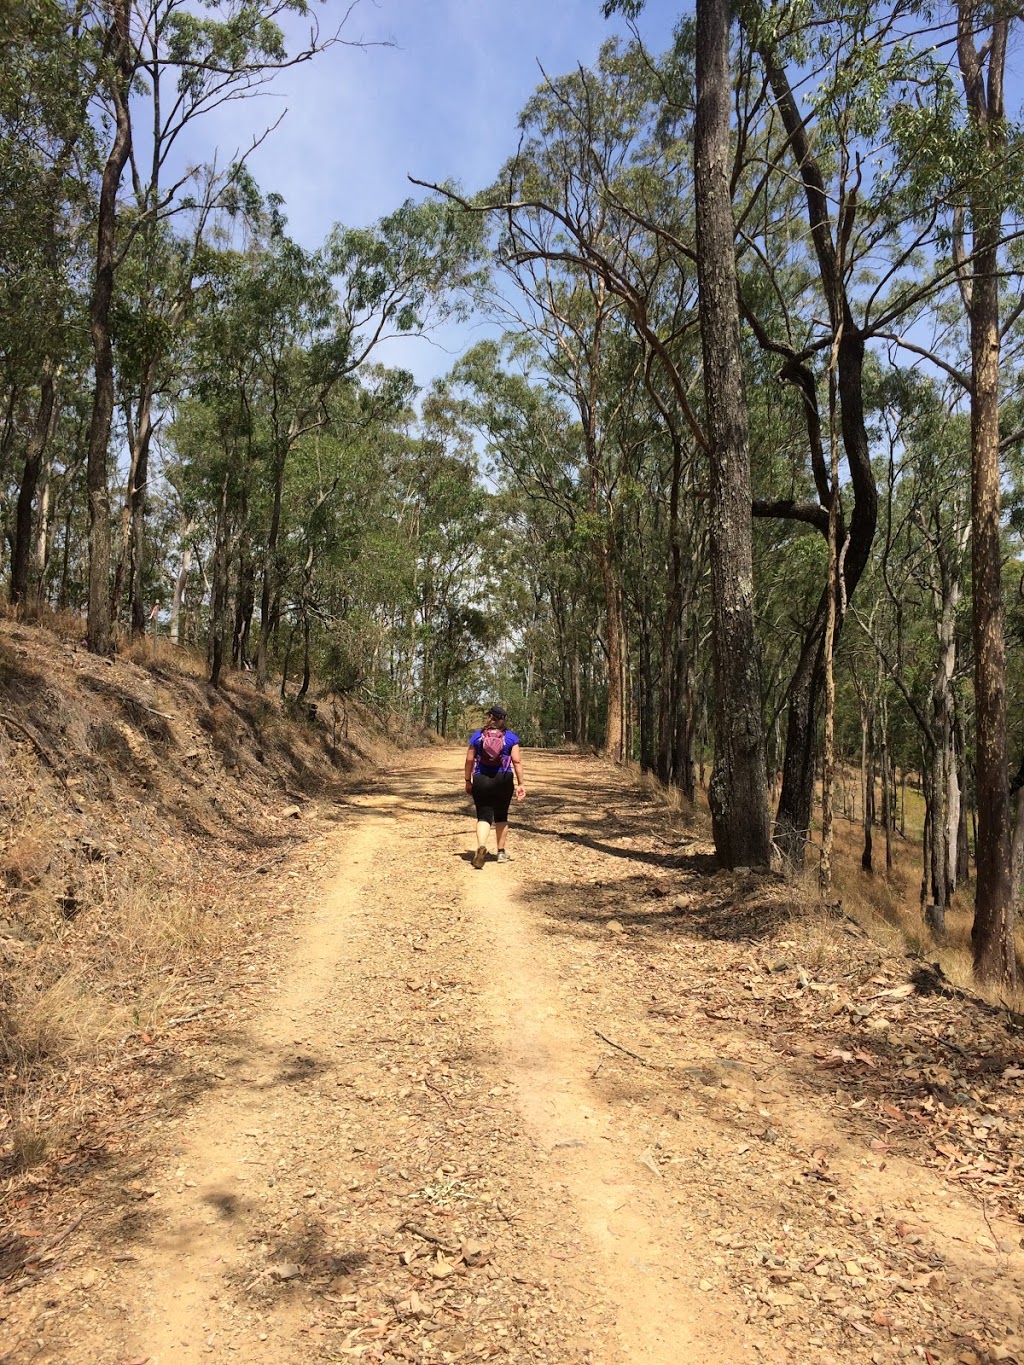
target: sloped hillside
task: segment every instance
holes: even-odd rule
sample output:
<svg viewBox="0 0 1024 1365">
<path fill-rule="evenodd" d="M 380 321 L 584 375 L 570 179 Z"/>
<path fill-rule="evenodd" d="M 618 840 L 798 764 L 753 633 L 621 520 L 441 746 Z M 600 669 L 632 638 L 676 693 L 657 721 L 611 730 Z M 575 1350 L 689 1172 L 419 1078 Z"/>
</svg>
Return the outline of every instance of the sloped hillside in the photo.
<svg viewBox="0 0 1024 1365">
<path fill-rule="evenodd" d="M 386 756 L 389 741 L 366 712 L 329 703 L 317 715 L 258 692 L 246 678 L 233 678 L 220 692 L 209 689 L 193 659 L 139 650 L 139 661 L 96 659 L 76 643 L 40 629 L 3 623 L 0 628 L 0 1050 L 4 1076 L 0 1105 L 0 1168 L 17 1178 L 89 1146 L 92 1120 L 103 1106 L 101 1078 L 129 1041 L 190 1011 L 200 979 L 207 999 L 212 985 L 237 965 L 237 955 L 264 933 L 276 912 L 265 874 L 331 818 L 331 794 Z"/>
</svg>

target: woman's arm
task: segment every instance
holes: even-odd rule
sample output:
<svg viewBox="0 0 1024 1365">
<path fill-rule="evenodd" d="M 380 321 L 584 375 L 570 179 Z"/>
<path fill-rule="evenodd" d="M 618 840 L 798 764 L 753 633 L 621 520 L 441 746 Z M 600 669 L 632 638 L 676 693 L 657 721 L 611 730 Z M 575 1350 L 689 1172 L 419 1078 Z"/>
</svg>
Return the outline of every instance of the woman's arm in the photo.
<svg viewBox="0 0 1024 1365">
<path fill-rule="evenodd" d="M 523 782 L 522 757 L 519 744 L 515 743 L 510 752 L 510 756 L 515 775 L 516 787 L 516 800 L 523 800 L 527 794 Z"/>
<path fill-rule="evenodd" d="M 467 792 L 472 790 L 472 780 L 476 757 L 476 752 L 474 747 L 471 743 L 467 748 L 465 759 L 465 787 Z"/>
</svg>

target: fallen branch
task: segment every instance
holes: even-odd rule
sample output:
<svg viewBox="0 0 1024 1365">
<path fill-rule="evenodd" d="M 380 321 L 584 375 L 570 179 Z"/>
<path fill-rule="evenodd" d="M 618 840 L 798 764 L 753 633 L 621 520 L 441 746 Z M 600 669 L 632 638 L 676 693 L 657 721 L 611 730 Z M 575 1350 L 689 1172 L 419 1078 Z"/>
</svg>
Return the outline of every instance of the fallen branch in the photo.
<svg viewBox="0 0 1024 1365">
<path fill-rule="evenodd" d="M 75 811 L 81 812 L 81 808 L 59 768 L 56 760 L 36 734 L 23 723 L 16 718 L 4 712 L 0 712 L 0 721 L 18 730 L 32 743 L 40 757 L 61 783 Z"/>
<path fill-rule="evenodd" d="M 290 844 L 274 857 L 251 870 L 251 875 L 261 875 L 267 873 L 270 869 L 284 860 L 299 845 L 310 841 L 313 836 L 303 835 L 284 836 L 290 840 Z"/>
<path fill-rule="evenodd" d="M 450 1110 L 454 1110 L 454 1106 L 443 1090 L 433 1084 L 424 1078 L 424 1084 L 426 1088 L 439 1095 L 444 1101 Z"/>
<path fill-rule="evenodd" d="M 197 1007 L 188 1013 L 184 1015 L 167 1020 L 163 1026 L 167 1028 L 181 1025 L 185 1023 L 190 1022 L 207 1012 L 222 1007 L 217 1004 L 210 1004 L 201 1007 Z"/>
<path fill-rule="evenodd" d="M 424 1230 L 417 1225 L 410 1222 L 402 1222 L 395 1230 L 395 1234 L 406 1230 L 422 1240 L 439 1248 L 449 1255 L 456 1256 L 460 1254 L 460 1248 L 453 1248 L 442 1239 Z"/>
<path fill-rule="evenodd" d="M 17 1265 L 17 1270 L 23 1270 L 29 1265 L 40 1261 L 48 1255 L 76 1229 L 82 1223 L 84 1215 L 80 1215 L 42 1246 L 25 1255 Z"/>
<path fill-rule="evenodd" d="M 614 1048 L 622 1052 L 641 1063 L 642 1065 L 656 1069 L 664 1069 L 659 1067 L 645 1058 L 611 1039 L 598 1030 L 594 1029 L 595 1034 L 603 1041 Z"/>
</svg>

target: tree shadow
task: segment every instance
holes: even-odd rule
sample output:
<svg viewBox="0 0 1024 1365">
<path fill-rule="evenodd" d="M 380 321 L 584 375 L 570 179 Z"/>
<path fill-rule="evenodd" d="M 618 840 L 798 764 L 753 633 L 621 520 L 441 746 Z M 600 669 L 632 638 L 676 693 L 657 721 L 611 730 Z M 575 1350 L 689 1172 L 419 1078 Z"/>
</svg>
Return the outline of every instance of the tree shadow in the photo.
<svg viewBox="0 0 1024 1365">
<path fill-rule="evenodd" d="M 621 925 L 629 940 L 665 937 L 722 942 L 758 942 L 772 935 L 792 918 L 793 908 L 785 900 L 771 899 L 766 894 L 778 885 L 774 878 L 750 877 L 748 886 L 740 890 L 731 886 L 711 895 L 704 889 L 681 905 L 675 896 L 695 889 L 690 881 L 666 887 L 664 879 L 641 874 L 607 883 L 589 883 L 575 890 L 559 882 L 546 882 L 520 893 L 524 902 L 537 908 L 546 918 L 548 933 L 577 935 L 581 927 L 607 935 L 610 919 Z M 690 874 L 703 875 L 705 855 L 684 855 Z"/>
</svg>

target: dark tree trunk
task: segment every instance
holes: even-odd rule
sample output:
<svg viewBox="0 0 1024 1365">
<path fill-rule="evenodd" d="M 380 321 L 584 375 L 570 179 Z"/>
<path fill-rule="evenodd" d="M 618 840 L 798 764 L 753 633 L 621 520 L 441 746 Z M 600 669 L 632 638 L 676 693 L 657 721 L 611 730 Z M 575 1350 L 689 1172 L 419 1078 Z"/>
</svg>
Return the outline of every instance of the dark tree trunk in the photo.
<svg viewBox="0 0 1024 1365">
<path fill-rule="evenodd" d="M 261 691 L 266 687 L 268 650 L 271 632 L 274 626 L 272 606 L 277 592 L 276 573 L 276 559 L 282 509 L 283 485 L 288 450 L 286 444 L 280 451 L 275 461 L 273 485 L 273 499 L 271 521 L 264 553 L 261 598 L 260 637 L 257 649 L 256 665 L 257 687 Z"/>
<path fill-rule="evenodd" d="M 840 526 L 837 543 L 846 542 L 842 558 L 842 608 L 848 607 L 867 564 L 877 521 L 877 491 L 870 458 L 863 404 L 864 339 L 854 320 L 847 296 L 844 267 L 833 236 L 828 193 L 808 135 L 806 118 L 794 98 L 786 73 L 769 42 L 760 41 L 759 49 L 788 137 L 788 145 L 798 165 L 805 194 L 808 222 L 833 333 L 839 337 L 837 361 L 841 433 L 853 488 L 854 504 L 847 535 Z M 823 679 L 823 651 L 828 602 L 827 590 L 822 596 L 790 690 L 786 753 L 776 826 L 776 841 L 788 860 L 797 865 L 803 862 L 813 806 L 813 778 L 817 707 Z M 819 527 L 829 505 L 829 480 L 824 458 L 814 376 L 795 354 L 782 372 L 803 394 L 815 483 L 821 504 Z M 833 639 L 833 653 L 839 644 L 844 612 L 837 609 Z"/>
<path fill-rule="evenodd" d="M 1013 989 L 1016 977 L 1013 904 L 1010 882 L 1011 824 L 1006 733 L 1006 675 L 1001 573 L 999 380 L 1000 355 L 998 249 L 1001 232 L 1000 198 L 986 187 L 974 189 L 971 200 L 973 247 L 970 275 L 969 327 L 972 364 L 972 587 L 976 737 L 976 796 L 978 813 L 976 898 L 972 938 L 975 977 Z M 987 85 L 985 58 L 974 46 L 980 15 L 972 0 L 958 0 L 958 53 L 970 124 L 1001 167 L 1005 159 L 1005 108 L 1003 82 L 1009 21 L 1000 15 L 992 24 L 987 50 Z"/>
<path fill-rule="evenodd" d="M 716 852 L 722 866 L 766 865 L 770 858 L 770 837 L 753 590 L 751 496 L 746 405 L 743 382 L 729 169 L 730 151 L 729 0 L 697 0 L 695 163 L 696 236 L 705 397 L 710 450 L 709 525 L 715 684 L 715 760 L 709 795 Z"/>
<path fill-rule="evenodd" d="M 815 758 L 817 739 L 817 705 L 822 692 L 824 667 L 824 635 L 827 600 L 823 594 L 809 632 L 803 644 L 796 669 L 788 691 L 786 740 L 782 768 L 782 781 L 775 826 L 775 840 L 784 857 L 794 866 L 802 866 L 813 812 Z"/>
<path fill-rule="evenodd" d="M 65 515 L 61 576 L 57 602 L 58 610 L 63 611 L 67 609 L 69 602 L 70 566 L 70 553 L 72 536 L 73 516 L 73 499 L 70 499 L 68 509 Z"/>
<path fill-rule="evenodd" d="M 114 371 L 110 324 L 116 257 L 116 207 L 121 178 L 130 154 L 132 137 L 128 102 L 133 61 L 129 24 L 130 0 L 112 0 L 112 19 L 107 38 L 114 68 L 109 89 L 115 116 L 115 136 L 103 171 L 98 205 L 96 270 L 90 303 L 90 329 L 94 361 L 94 393 L 89 435 L 86 479 L 89 533 L 89 593 L 87 645 L 93 653 L 108 654 L 111 648 L 110 576 L 111 538 L 108 475 L 108 449 L 114 405 Z"/>
<path fill-rule="evenodd" d="M 280 696 L 282 700 L 287 700 L 287 687 L 289 676 L 292 651 L 297 627 L 293 624 L 289 631 L 283 659 L 280 689 Z"/>
<path fill-rule="evenodd" d="M 966 784 L 967 766 L 958 747 L 958 755 L 961 791 L 961 798 L 957 853 L 957 885 L 967 887 L 970 879 L 970 849 L 968 827 L 968 812 L 969 790 Z"/>
<path fill-rule="evenodd" d="M 875 756 L 874 716 L 869 709 L 862 719 L 863 733 L 863 822 L 864 842 L 861 861 L 862 871 L 873 873 L 873 833 L 875 822 L 875 781 L 876 777 Z"/>
<path fill-rule="evenodd" d="M 147 499 L 148 465 L 153 430 L 152 417 L 152 393 L 147 392 L 137 429 L 138 450 L 129 498 L 130 523 L 129 584 L 131 629 L 133 637 L 141 637 L 146 633 L 148 618 L 144 594 L 145 544 L 145 516 Z"/>
<path fill-rule="evenodd" d="M 894 782 L 889 748 L 887 704 L 883 698 L 880 709 L 880 757 L 882 788 L 882 818 L 885 836 L 886 869 L 887 873 L 891 872 L 893 865 L 892 838 L 894 823 Z"/>
<path fill-rule="evenodd" d="M 688 801 L 694 802 L 696 794 L 694 753 L 696 734 L 696 713 L 694 663 L 694 644 L 688 630 L 681 633 L 677 643 L 673 688 L 675 723 L 671 773 L 671 779 Z"/>
<path fill-rule="evenodd" d="M 253 556 L 248 536 L 243 532 L 239 547 L 238 582 L 235 606 L 235 615 L 232 645 L 232 656 L 234 665 L 242 670 L 250 665 L 249 642 L 256 597 Z M 244 526 L 248 510 L 244 505 L 241 512 L 241 519 Z"/>
<path fill-rule="evenodd" d="M 642 772 L 651 772 L 655 770 L 656 762 L 655 708 L 654 704 L 655 686 L 650 625 L 645 621 L 640 628 L 640 689 L 639 708 L 640 730 L 640 763 Z"/>
</svg>

